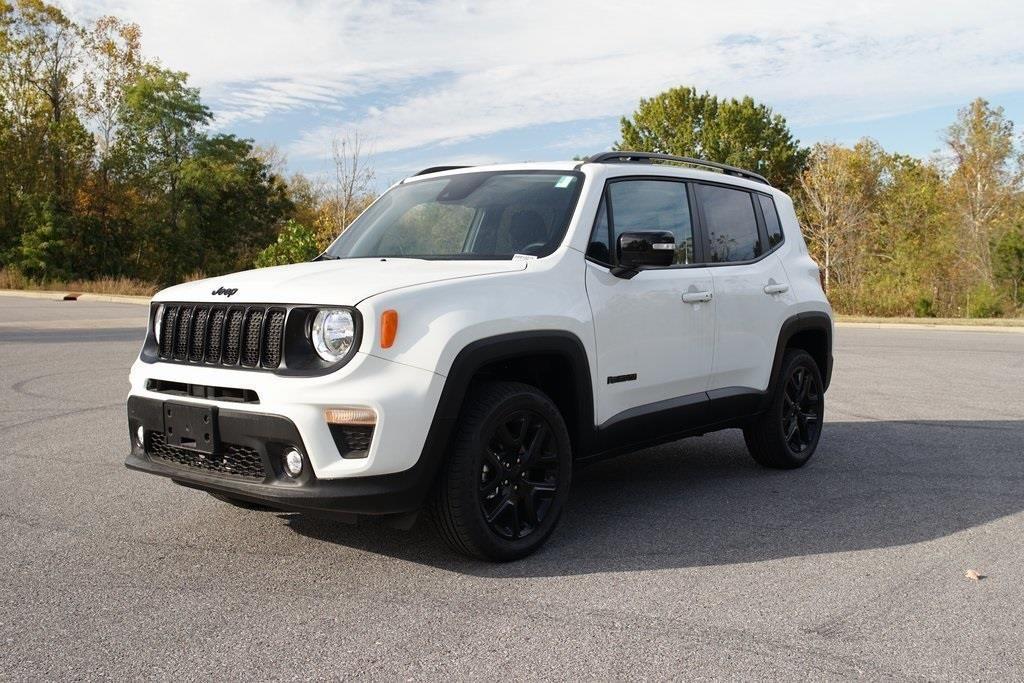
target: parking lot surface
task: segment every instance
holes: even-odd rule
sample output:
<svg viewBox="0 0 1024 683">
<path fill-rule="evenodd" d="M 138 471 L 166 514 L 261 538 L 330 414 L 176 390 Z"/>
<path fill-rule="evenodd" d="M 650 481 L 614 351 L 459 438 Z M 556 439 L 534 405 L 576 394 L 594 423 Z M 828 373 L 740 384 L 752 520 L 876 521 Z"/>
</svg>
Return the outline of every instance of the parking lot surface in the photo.
<svg viewBox="0 0 1024 683">
<path fill-rule="evenodd" d="M 130 472 L 121 465 L 129 444 L 124 410 L 128 369 L 139 349 L 146 309 L 140 305 L 0 298 L 0 679 L 112 678 L 217 679 L 339 678 L 421 680 L 454 679 L 666 679 L 1024 678 L 1024 335 L 999 332 L 839 328 L 822 444 L 807 468 L 786 473 L 757 468 L 734 430 L 653 448 L 578 470 L 568 511 L 552 539 L 536 556 L 509 565 L 484 564 L 453 556 L 422 524 L 405 533 L 374 523 L 351 526 L 298 515 L 240 510 L 161 478 Z M 977 582 L 964 576 L 970 568 L 987 577 Z"/>
</svg>

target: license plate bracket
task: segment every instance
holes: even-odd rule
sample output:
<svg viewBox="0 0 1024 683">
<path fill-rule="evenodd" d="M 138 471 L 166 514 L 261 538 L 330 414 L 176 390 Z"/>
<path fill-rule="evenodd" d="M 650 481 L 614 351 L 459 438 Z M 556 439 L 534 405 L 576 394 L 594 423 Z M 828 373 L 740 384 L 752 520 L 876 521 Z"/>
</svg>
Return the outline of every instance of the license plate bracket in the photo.
<svg viewBox="0 0 1024 683">
<path fill-rule="evenodd" d="M 163 403 L 163 413 L 165 442 L 171 446 L 193 450 L 207 454 L 212 454 L 218 451 L 220 446 L 216 406 L 205 406 L 172 402 L 168 401 Z"/>
</svg>

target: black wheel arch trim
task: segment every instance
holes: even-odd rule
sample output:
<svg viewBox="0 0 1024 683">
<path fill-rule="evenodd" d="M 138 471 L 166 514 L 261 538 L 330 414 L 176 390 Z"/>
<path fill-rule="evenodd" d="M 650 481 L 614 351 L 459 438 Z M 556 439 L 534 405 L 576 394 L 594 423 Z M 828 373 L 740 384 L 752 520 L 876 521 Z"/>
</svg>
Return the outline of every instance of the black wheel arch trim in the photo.
<svg viewBox="0 0 1024 683">
<path fill-rule="evenodd" d="M 576 383 L 575 391 L 577 422 L 575 430 L 570 430 L 570 437 L 577 452 L 588 452 L 593 436 L 593 393 L 590 368 L 585 348 L 577 335 L 561 330 L 539 330 L 504 334 L 483 338 L 469 343 L 456 356 L 449 371 L 419 458 L 413 467 L 400 474 L 414 474 L 416 483 L 414 507 L 418 507 L 426 498 L 435 480 L 451 442 L 465 399 L 478 372 L 486 366 L 496 362 L 537 355 L 555 355 L 568 361 Z"/>
<path fill-rule="evenodd" d="M 496 362 L 531 356 L 550 355 L 562 358 L 568 362 L 575 381 L 574 394 L 577 423 L 570 433 L 575 448 L 589 448 L 593 423 L 593 391 L 590 366 L 584 345 L 576 334 L 559 330 L 539 330 L 504 334 L 480 339 L 465 346 L 457 355 L 448 374 L 424 448 L 423 456 L 428 455 L 428 449 L 446 446 L 474 378 L 481 369 Z M 434 434 L 444 428 L 444 434 Z"/>
<path fill-rule="evenodd" d="M 826 313 L 822 311 L 809 311 L 796 314 L 785 320 L 780 329 L 775 351 L 769 383 L 769 390 L 766 394 L 766 401 L 770 396 L 772 391 L 778 381 L 781 370 L 783 356 L 792 338 L 799 333 L 806 332 L 815 332 L 824 334 L 826 339 L 824 366 L 822 372 L 823 390 L 827 390 L 830 384 L 833 362 L 833 331 L 832 318 Z"/>
</svg>

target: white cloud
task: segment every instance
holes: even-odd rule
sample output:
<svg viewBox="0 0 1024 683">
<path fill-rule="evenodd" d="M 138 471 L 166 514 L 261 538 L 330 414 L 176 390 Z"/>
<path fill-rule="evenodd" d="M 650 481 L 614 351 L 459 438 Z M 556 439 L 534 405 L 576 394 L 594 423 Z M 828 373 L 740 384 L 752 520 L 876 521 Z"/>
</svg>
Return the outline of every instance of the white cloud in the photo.
<svg viewBox="0 0 1024 683">
<path fill-rule="evenodd" d="M 285 111 L 308 109 L 318 115 L 305 130 L 297 130 L 289 150 L 293 157 L 322 157 L 333 131 L 357 129 L 375 141 L 375 151 L 384 152 L 447 144 L 532 125 L 616 116 L 631 111 L 639 98 L 677 84 L 692 84 L 726 96 L 748 94 L 772 104 L 793 122 L 804 124 L 871 118 L 965 100 L 977 95 L 1024 90 L 1024 54 L 1019 37 L 1024 8 L 1019 2 L 851 2 L 847 3 L 791 2 L 553 2 L 461 1 L 331 2 L 324 0 L 189 0 L 128 3 L 124 0 L 68 0 L 66 4 L 79 18 L 111 13 L 140 22 L 147 51 L 170 67 L 188 71 L 217 111 L 220 125 L 263 118 Z"/>
</svg>

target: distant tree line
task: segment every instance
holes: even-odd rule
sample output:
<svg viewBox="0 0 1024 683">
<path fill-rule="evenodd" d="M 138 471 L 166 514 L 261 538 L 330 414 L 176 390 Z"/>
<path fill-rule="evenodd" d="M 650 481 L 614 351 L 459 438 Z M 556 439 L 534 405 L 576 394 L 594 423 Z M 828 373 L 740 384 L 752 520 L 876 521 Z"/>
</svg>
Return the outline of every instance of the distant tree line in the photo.
<svg viewBox="0 0 1024 683">
<path fill-rule="evenodd" d="M 751 99 L 723 99 L 682 86 L 642 101 L 630 118 L 622 118 L 619 148 L 701 157 L 758 171 L 793 197 L 810 250 L 821 267 L 832 306 L 844 313 L 891 316 L 979 316 L 1020 315 L 1024 307 L 1024 145 L 1002 110 L 979 98 L 959 111 L 955 121 L 944 131 L 942 150 L 929 160 L 886 152 L 877 142 L 866 138 L 852 146 L 821 142 L 807 149 L 794 140 L 783 117 Z"/>
<path fill-rule="evenodd" d="M 299 175 L 284 179 L 278 153 L 230 134 L 210 132 L 213 116 L 185 75 L 143 58 L 139 27 L 107 16 L 84 26 L 71 21 L 60 9 L 38 0 L 0 0 L 0 265 L 36 280 L 121 276 L 164 284 L 203 274 L 213 275 L 249 267 L 285 228 L 323 246 L 372 198 L 371 175 L 359 159 L 358 140 L 337 142 L 335 151 L 340 173 L 356 172 L 335 182 L 314 180 Z M 317 253 L 315 245 L 299 254 Z"/>
</svg>

